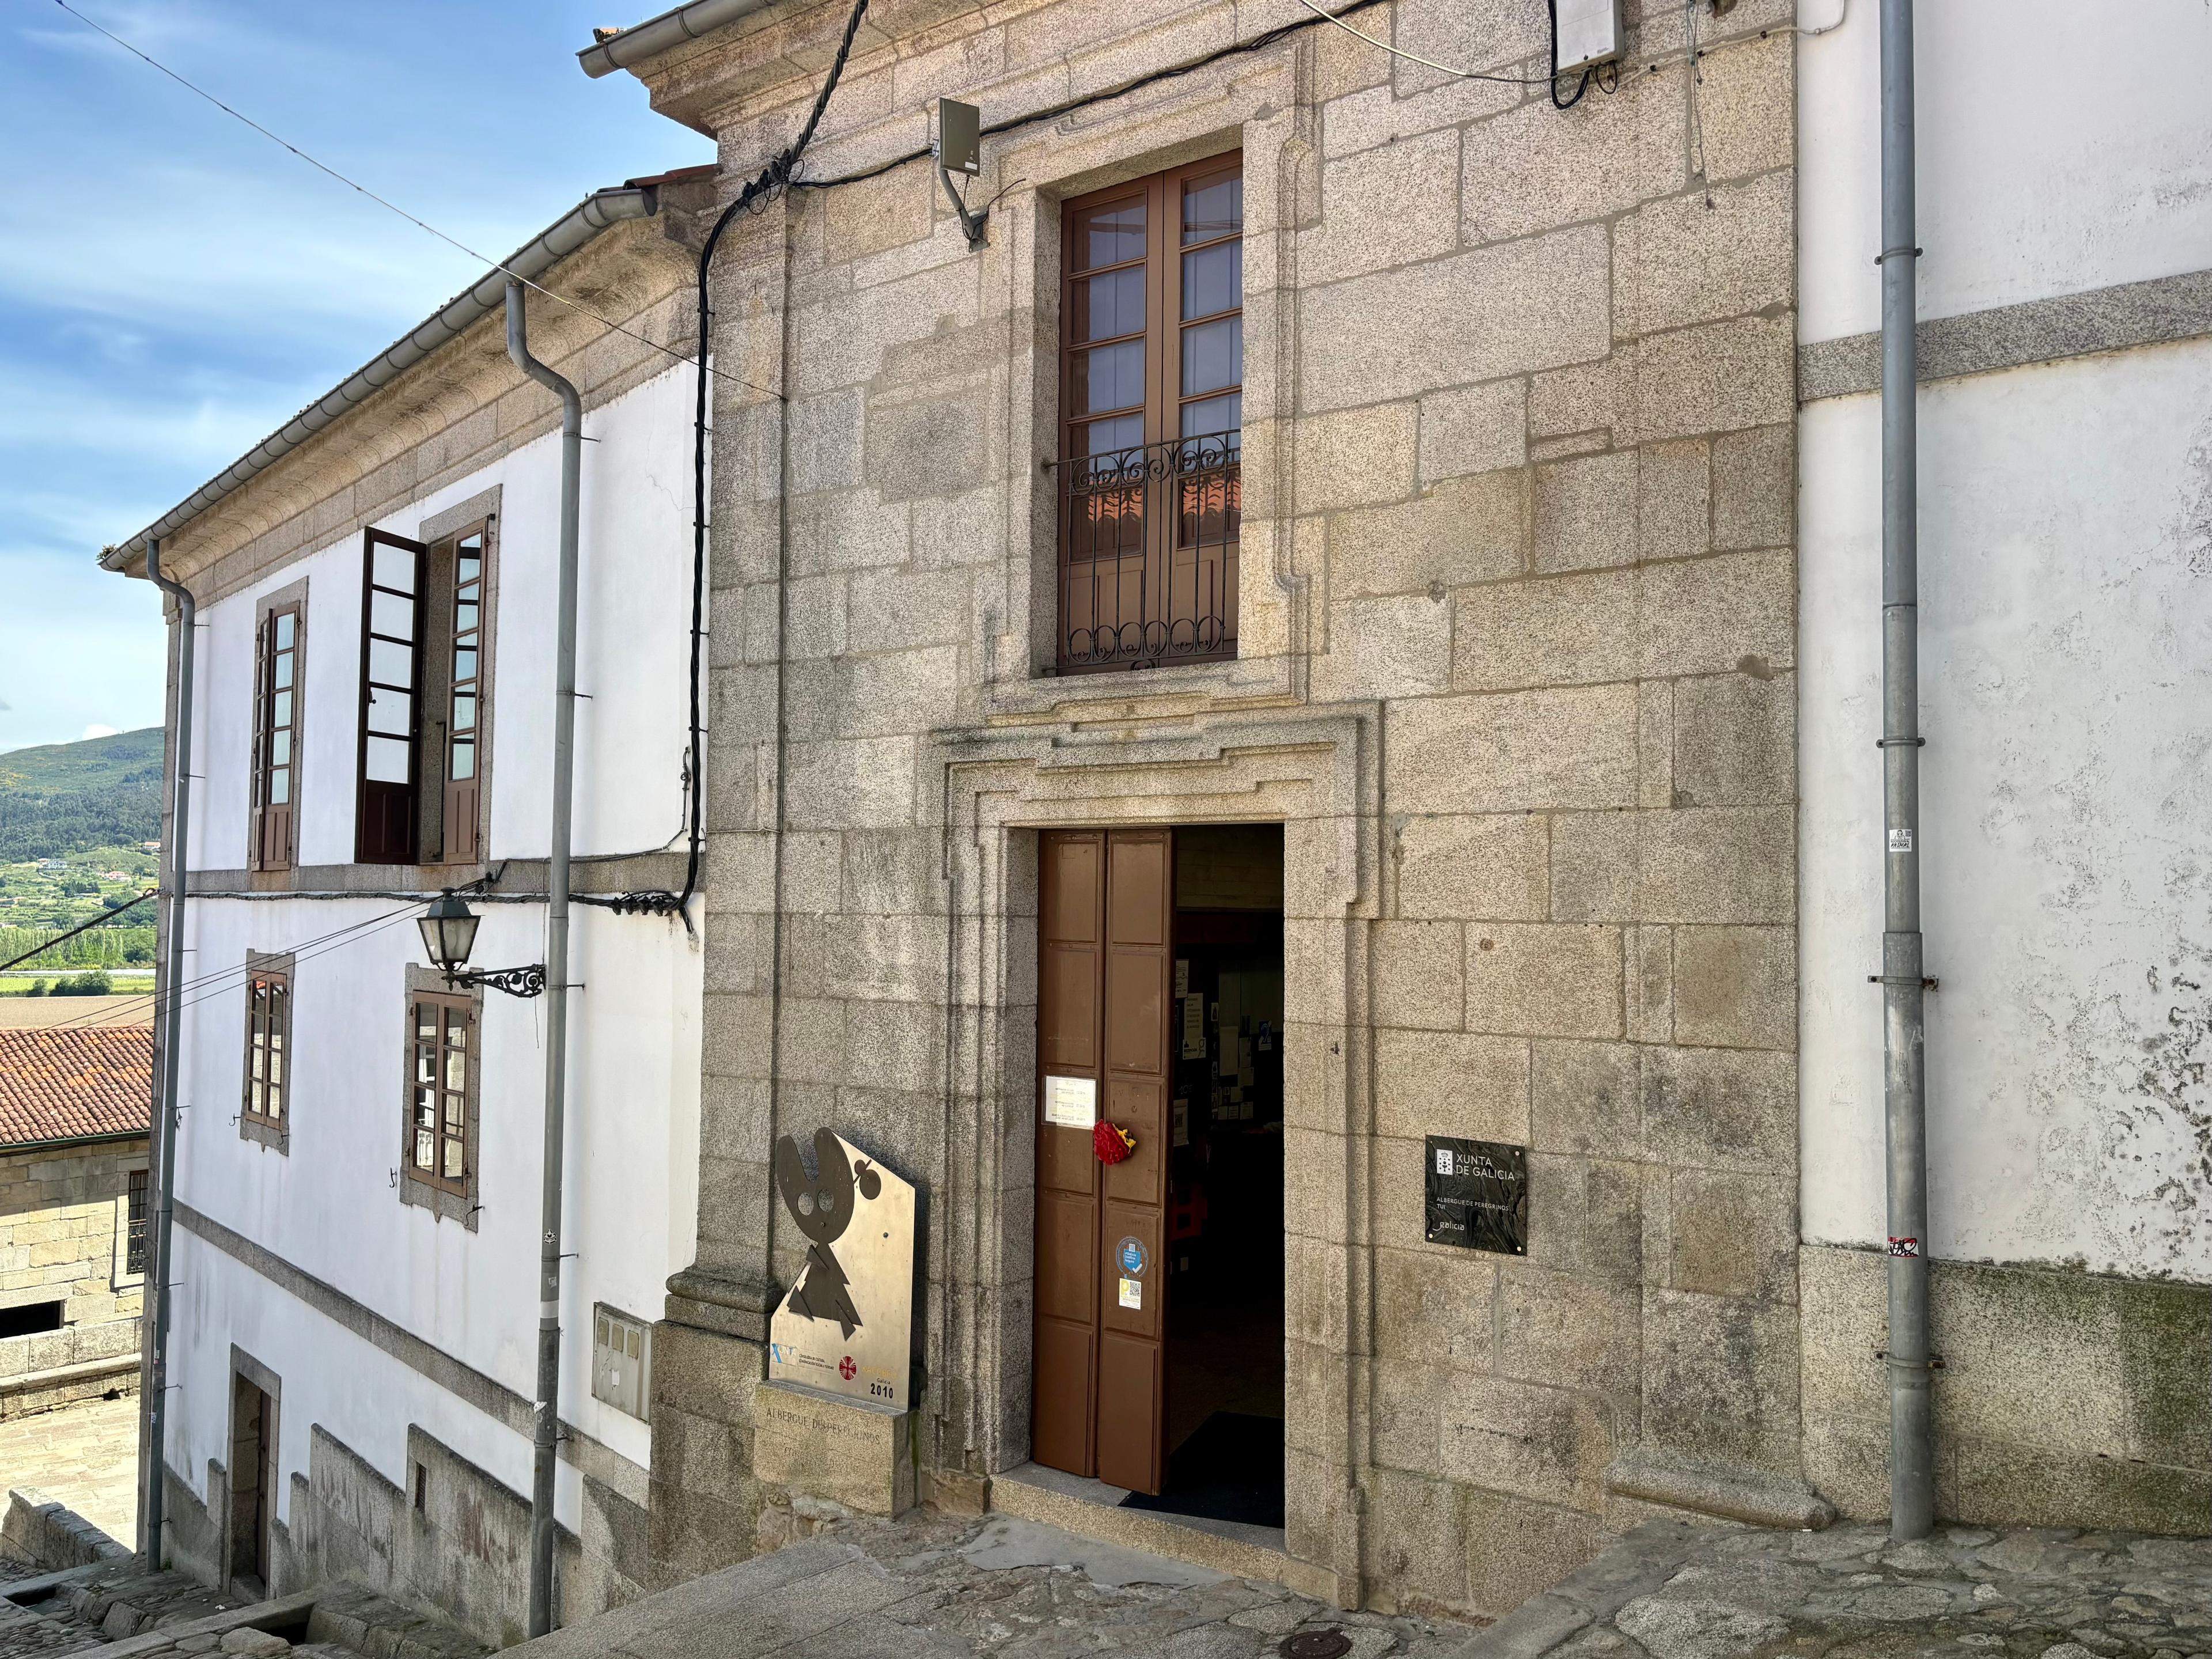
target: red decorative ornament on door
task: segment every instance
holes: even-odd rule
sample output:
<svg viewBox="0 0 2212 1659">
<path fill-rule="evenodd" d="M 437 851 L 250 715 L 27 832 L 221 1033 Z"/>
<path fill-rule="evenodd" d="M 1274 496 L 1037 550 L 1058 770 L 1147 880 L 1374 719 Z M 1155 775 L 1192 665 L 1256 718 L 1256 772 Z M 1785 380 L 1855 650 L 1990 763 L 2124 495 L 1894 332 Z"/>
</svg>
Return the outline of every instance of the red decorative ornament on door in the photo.
<svg viewBox="0 0 2212 1659">
<path fill-rule="evenodd" d="M 1100 1120 L 1094 1128 L 1094 1149 L 1101 1163 L 1110 1165 L 1124 1161 L 1135 1148 L 1135 1138 L 1109 1121 Z"/>
</svg>

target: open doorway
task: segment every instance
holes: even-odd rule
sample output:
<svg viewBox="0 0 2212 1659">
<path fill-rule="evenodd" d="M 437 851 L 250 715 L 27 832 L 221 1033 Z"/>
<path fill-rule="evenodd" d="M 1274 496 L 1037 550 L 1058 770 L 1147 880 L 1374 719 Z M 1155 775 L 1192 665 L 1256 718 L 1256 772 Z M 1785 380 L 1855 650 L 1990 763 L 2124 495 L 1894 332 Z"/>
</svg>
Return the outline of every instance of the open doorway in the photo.
<svg viewBox="0 0 2212 1659">
<path fill-rule="evenodd" d="M 1173 1086 L 1167 1220 L 1164 1475 L 1158 1495 L 1132 1494 L 1126 1505 L 1273 1528 L 1284 1525 L 1285 1314 L 1283 1103 L 1283 838 L 1279 825 L 1180 826 L 1176 832 L 1170 1045 Z"/>
<path fill-rule="evenodd" d="M 270 1576 L 270 1523 L 275 1491 L 276 1403 L 270 1393 L 241 1373 L 234 1372 L 229 1476 L 230 1492 L 229 1579 L 234 1590 L 256 1599 L 266 1595 Z"/>
<path fill-rule="evenodd" d="M 1036 1462 L 1118 1489 L 1114 1501 L 1194 1517 L 1280 1528 L 1284 1488 L 1283 843 L 1279 825 L 1048 830 L 1040 834 L 1036 1166 L 1031 1443 Z"/>
</svg>

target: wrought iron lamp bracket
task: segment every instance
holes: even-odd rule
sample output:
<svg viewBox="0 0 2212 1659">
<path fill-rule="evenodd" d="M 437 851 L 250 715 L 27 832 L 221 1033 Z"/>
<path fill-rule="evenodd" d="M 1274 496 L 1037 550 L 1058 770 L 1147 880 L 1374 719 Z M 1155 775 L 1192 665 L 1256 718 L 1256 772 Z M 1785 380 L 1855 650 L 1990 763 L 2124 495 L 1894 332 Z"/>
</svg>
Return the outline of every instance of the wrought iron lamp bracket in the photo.
<svg viewBox="0 0 2212 1659">
<path fill-rule="evenodd" d="M 532 964 L 526 966 L 499 969 L 447 969 L 443 977 L 450 988 L 489 988 L 521 999 L 543 995 L 546 987 L 546 975 L 544 964 Z"/>
</svg>

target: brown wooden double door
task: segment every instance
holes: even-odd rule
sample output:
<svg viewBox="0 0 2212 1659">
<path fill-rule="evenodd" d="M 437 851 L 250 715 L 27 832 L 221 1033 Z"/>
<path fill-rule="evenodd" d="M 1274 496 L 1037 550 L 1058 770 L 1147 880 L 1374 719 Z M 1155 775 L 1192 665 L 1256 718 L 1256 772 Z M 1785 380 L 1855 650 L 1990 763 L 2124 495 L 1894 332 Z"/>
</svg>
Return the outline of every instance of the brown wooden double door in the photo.
<svg viewBox="0 0 2212 1659">
<path fill-rule="evenodd" d="M 1042 834 L 1032 1455 L 1039 1463 L 1143 1492 L 1159 1492 L 1164 1468 L 1166 1209 L 1172 1084 L 1169 1023 L 1173 915 L 1173 831 L 1151 830 L 1050 831 Z M 1084 1115 L 1088 1095 L 1094 1120 L 1109 1121 L 1134 1137 L 1135 1149 L 1120 1164 L 1102 1163 Z"/>
</svg>

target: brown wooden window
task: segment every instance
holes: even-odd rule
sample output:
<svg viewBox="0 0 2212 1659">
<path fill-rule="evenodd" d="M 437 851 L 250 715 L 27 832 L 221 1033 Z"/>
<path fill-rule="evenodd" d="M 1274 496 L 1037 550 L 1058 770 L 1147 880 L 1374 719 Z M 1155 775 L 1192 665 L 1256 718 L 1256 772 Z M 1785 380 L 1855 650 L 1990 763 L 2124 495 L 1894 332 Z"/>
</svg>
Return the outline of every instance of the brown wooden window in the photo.
<svg viewBox="0 0 2212 1659">
<path fill-rule="evenodd" d="M 246 1121 L 276 1129 L 284 1127 L 289 1101 L 289 1043 L 290 1001 L 289 974 L 271 969 L 258 969 L 249 971 L 246 981 L 247 1012 L 242 1113 Z"/>
<path fill-rule="evenodd" d="M 257 631 L 253 750 L 252 844 L 256 868 L 287 868 L 294 865 L 300 686 L 297 682 L 302 619 L 301 607 L 292 604 L 272 611 L 264 617 Z"/>
<path fill-rule="evenodd" d="M 365 548 L 361 757 L 356 859 L 364 863 L 467 863 L 481 858 L 482 790 L 489 713 L 488 524 L 428 545 L 372 530 Z"/>
<path fill-rule="evenodd" d="M 483 727 L 483 676 L 484 532 L 480 528 L 455 540 L 449 561 L 452 578 L 451 635 L 442 820 L 443 858 L 447 863 L 472 861 L 477 858 L 479 748 Z"/>
<path fill-rule="evenodd" d="M 417 862 L 420 764 L 418 738 L 425 583 L 423 544 L 371 529 L 365 536 L 360 772 L 356 826 L 356 860 L 364 863 Z"/>
<path fill-rule="evenodd" d="M 1063 208 L 1063 245 L 1058 665 L 1061 672 L 1146 667 L 1236 655 L 1243 376 L 1241 156 L 1231 154 L 1071 200 Z"/>
<path fill-rule="evenodd" d="M 465 1195 L 469 1190 L 477 1090 L 475 1009 L 469 996 L 417 991 L 410 998 L 410 1079 L 404 1151 L 410 1178 L 449 1193 Z"/>
</svg>

